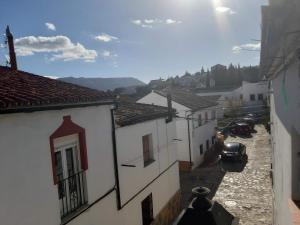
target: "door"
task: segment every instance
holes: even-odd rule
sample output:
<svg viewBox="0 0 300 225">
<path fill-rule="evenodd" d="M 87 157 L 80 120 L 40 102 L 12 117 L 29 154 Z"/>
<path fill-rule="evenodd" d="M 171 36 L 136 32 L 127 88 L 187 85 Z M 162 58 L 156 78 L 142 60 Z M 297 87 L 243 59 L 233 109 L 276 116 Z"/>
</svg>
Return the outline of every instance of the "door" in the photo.
<svg viewBox="0 0 300 225">
<path fill-rule="evenodd" d="M 74 145 L 70 145 L 56 149 L 55 156 L 56 173 L 58 178 L 58 193 L 60 204 L 60 209 L 62 217 L 67 214 L 73 211 L 83 204 L 84 196 L 84 180 L 82 176 L 79 172 L 80 172 L 80 164 L 77 145 L 73 144 Z"/>
<path fill-rule="evenodd" d="M 148 195 L 142 202 L 142 213 L 143 225 L 150 225 L 153 220 L 153 207 L 152 194 Z"/>
</svg>

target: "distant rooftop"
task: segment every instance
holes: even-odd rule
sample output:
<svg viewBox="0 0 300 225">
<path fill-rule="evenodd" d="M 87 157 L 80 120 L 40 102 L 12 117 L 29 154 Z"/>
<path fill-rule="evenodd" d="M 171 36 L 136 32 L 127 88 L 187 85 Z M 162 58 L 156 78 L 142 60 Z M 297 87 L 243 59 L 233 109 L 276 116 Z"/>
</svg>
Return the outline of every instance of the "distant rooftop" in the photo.
<svg viewBox="0 0 300 225">
<path fill-rule="evenodd" d="M 193 111 L 211 107 L 215 106 L 218 104 L 216 102 L 207 100 L 205 97 L 201 97 L 191 92 L 185 90 L 177 89 L 172 89 L 170 93 L 171 93 L 172 97 L 172 101 L 176 102 L 189 108 L 193 110 Z M 155 90 L 154 92 L 165 97 L 167 96 L 167 90 L 163 90 L 159 91 Z"/>
<path fill-rule="evenodd" d="M 143 122 L 160 118 L 167 118 L 168 114 L 168 109 L 169 108 L 160 106 L 154 105 L 145 104 L 121 101 L 119 104 L 115 114 L 116 118 L 116 123 L 120 126 L 126 126 L 135 124 Z M 175 114 L 175 109 L 174 112 Z"/>
<path fill-rule="evenodd" d="M 68 107 L 77 107 L 98 104 L 105 104 L 112 103 L 114 99 L 113 95 L 108 93 L 87 88 L 53 79 L 18 70 L 14 70 L 8 67 L 0 66 L 0 113 L 9 113 L 29 111 L 34 111 L 47 110 Z"/>
</svg>

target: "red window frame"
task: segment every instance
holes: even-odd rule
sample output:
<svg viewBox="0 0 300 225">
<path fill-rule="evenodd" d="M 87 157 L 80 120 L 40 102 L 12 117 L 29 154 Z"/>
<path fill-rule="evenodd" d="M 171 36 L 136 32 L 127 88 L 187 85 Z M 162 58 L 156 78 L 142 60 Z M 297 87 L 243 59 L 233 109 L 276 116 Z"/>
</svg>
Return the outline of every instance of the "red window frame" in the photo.
<svg viewBox="0 0 300 225">
<path fill-rule="evenodd" d="M 70 135 L 77 134 L 78 134 L 79 139 L 80 157 L 81 163 L 81 167 L 84 171 L 88 169 L 88 160 L 87 153 L 86 140 L 85 129 L 76 124 L 71 120 L 71 116 L 69 115 L 63 117 L 63 121 L 59 128 L 58 127 L 50 137 L 50 147 L 52 164 L 53 180 L 54 184 L 57 184 L 58 180 L 56 173 L 55 164 L 55 154 L 54 143 L 54 139 Z"/>
</svg>

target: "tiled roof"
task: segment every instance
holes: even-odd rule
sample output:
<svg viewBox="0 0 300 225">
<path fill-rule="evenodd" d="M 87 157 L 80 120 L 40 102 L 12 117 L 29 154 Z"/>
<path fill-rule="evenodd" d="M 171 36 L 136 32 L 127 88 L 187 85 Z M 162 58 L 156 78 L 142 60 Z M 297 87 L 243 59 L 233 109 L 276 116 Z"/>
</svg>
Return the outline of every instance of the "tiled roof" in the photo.
<svg viewBox="0 0 300 225">
<path fill-rule="evenodd" d="M 26 72 L 13 70 L 8 67 L 0 66 L 0 113 L 31 111 L 53 109 L 59 107 L 77 107 L 81 105 L 96 104 L 105 104 L 113 101 L 114 97 L 110 94 L 103 92 L 56 80 L 33 74 Z"/>
<path fill-rule="evenodd" d="M 218 104 L 216 102 L 207 100 L 205 97 L 201 97 L 191 92 L 182 90 L 172 89 L 171 91 L 172 101 L 176 102 L 180 104 L 189 108 L 194 111 L 215 106 Z M 165 97 L 167 96 L 167 90 L 157 91 L 156 89 L 154 92 Z"/>
<path fill-rule="evenodd" d="M 204 98 L 209 101 L 216 102 L 220 99 L 221 95 L 210 95 L 208 96 L 201 96 Z"/>
<path fill-rule="evenodd" d="M 127 102 L 120 102 L 118 106 L 115 114 L 116 122 L 119 126 L 126 126 L 135 124 L 150 120 L 152 120 L 160 118 L 167 118 L 168 114 L 168 109 L 169 108 L 155 105 Z M 173 110 L 174 115 L 175 114 L 175 110 Z"/>
</svg>

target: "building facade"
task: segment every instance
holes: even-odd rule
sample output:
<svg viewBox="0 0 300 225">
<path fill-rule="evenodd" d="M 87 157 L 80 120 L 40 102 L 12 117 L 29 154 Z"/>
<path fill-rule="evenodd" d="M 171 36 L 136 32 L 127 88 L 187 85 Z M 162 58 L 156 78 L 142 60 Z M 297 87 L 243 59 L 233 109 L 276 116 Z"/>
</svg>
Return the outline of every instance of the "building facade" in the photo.
<svg viewBox="0 0 300 225">
<path fill-rule="evenodd" d="M 177 147 L 178 151 L 177 158 L 178 158 L 181 170 L 189 170 L 197 167 L 203 162 L 206 151 L 210 150 L 213 145 L 214 145 L 217 122 L 216 121 L 216 110 L 217 102 L 211 102 L 192 93 L 185 91 L 172 90 L 170 93 L 172 100 L 172 107 L 177 111 L 176 121 L 177 139 Z M 139 100 L 137 101 L 140 103 L 151 104 L 163 106 L 167 106 L 167 92 L 163 91 L 153 91 Z"/>
<path fill-rule="evenodd" d="M 300 33 L 300 28 L 299 24 L 300 18 L 300 2 L 296 0 L 269 0 L 269 6 L 262 6 L 262 40 L 261 67 L 263 75 L 269 79 L 270 88 L 271 126 L 271 140 L 273 149 L 272 160 L 273 196 L 273 225 L 283 225 L 300 224 L 300 219 L 299 201 L 300 199 L 300 162 L 299 157 L 300 135 L 300 123 L 299 119 L 300 111 L 300 47 L 299 43 Z"/>
<path fill-rule="evenodd" d="M 167 120 L 169 113 L 168 109 L 153 106 L 139 107 L 132 113 L 132 107 L 125 111 L 116 110 L 115 98 L 110 94 L 51 79 L 6 67 L 0 67 L 0 87 L 1 91 L 0 106 L 0 127 L 2 148 L 0 160 L 1 168 L 0 175 L 3 183 L 0 188 L 0 216 L 3 224 L 12 225 L 21 224 L 28 225 L 37 224 L 54 225 L 67 224 L 74 225 L 107 224 L 138 225 L 163 224 L 170 223 L 180 210 L 180 191 L 176 145 L 172 142 L 176 134 L 175 122 Z"/>
</svg>

